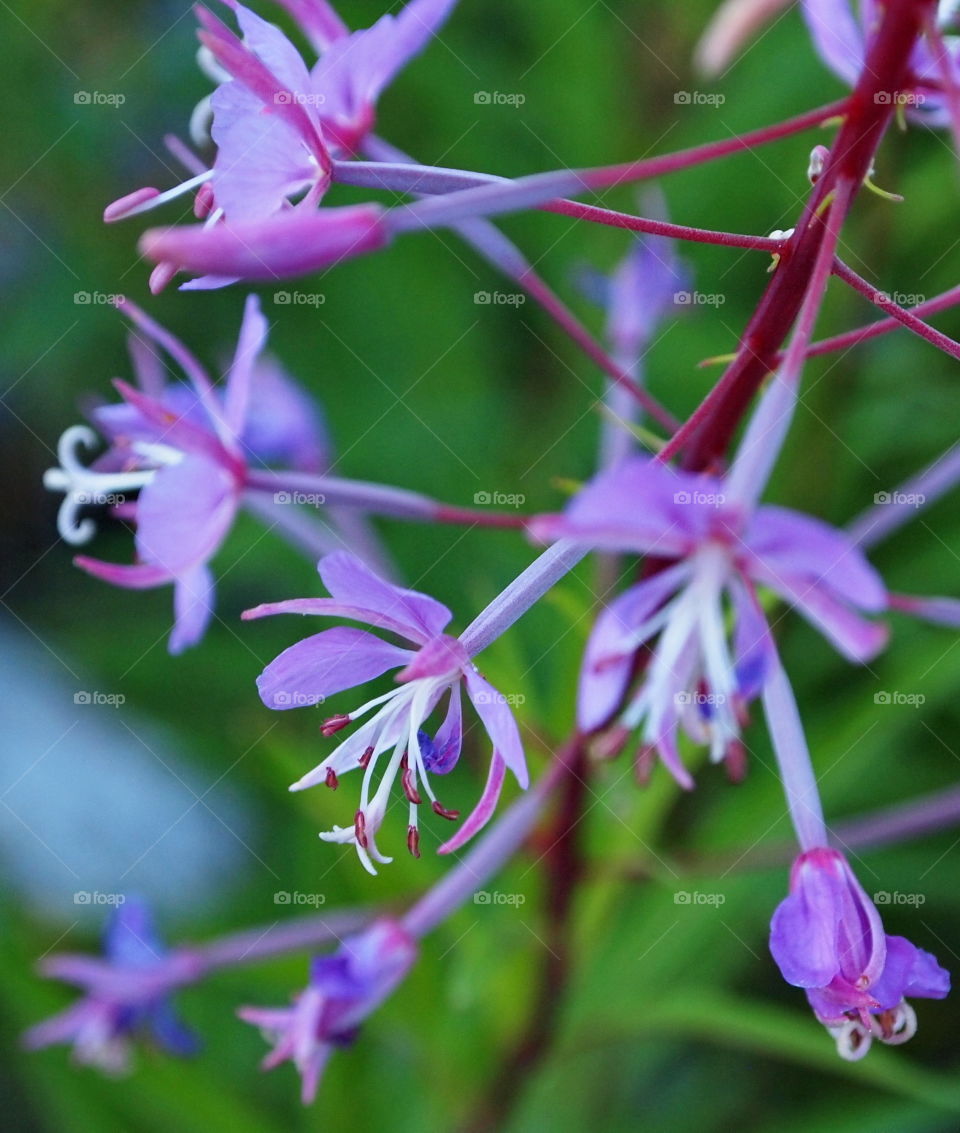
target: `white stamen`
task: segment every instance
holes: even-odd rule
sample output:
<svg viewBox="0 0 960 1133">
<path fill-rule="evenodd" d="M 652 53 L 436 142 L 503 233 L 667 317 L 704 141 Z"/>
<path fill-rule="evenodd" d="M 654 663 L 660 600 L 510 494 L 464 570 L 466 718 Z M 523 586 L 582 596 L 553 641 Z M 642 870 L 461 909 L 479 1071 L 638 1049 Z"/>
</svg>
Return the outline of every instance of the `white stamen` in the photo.
<svg viewBox="0 0 960 1133">
<path fill-rule="evenodd" d="M 62 539 L 73 545 L 83 545 L 95 535 L 96 523 L 89 517 L 79 519 L 80 508 L 90 505 L 112 505 L 120 503 L 125 494 L 139 489 L 150 483 L 156 473 L 154 469 L 107 473 L 96 471 L 84 465 L 78 458 L 79 449 L 94 449 L 98 442 L 97 434 L 86 425 L 75 425 L 65 430 L 58 444 L 60 467 L 49 469 L 44 473 L 43 482 L 47 490 L 64 492 L 65 496 L 58 513 L 57 526 Z M 166 450 L 179 460 L 180 454 L 172 450 Z M 168 458 L 161 463 L 171 463 Z M 151 446 L 163 449 L 167 446 Z"/>
<path fill-rule="evenodd" d="M 125 219 L 154 209 L 198 187 L 211 179 L 213 175 L 213 170 L 207 170 L 171 188 L 135 205 L 122 214 Z"/>
</svg>

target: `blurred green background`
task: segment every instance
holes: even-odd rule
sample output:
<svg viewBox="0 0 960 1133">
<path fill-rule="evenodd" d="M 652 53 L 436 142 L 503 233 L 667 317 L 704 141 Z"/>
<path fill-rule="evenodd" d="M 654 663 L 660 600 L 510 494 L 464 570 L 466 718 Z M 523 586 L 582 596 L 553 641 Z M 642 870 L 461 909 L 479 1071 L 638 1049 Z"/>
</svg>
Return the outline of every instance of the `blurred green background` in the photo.
<svg viewBox="0 0 960 1133">
<path fill-rule="evenodd" d="M 186 3 L 17 3 L 0 6 L 3 99 L 0 414 L 6 490 L 0 495 L 5 719 L 0 848 L 4 872 L 2 1126 L 20 1130 L 257 1130 L 453 1128 L 474 1110 L 523 1022 L 541 952 L 540 884 L 532 855 L 519 858 L 495 888 L 525 895 L 524 906 L 468 906 L 426 942 L 416 972 L 329 1069 L 316 1106 L 302 1110 L 291 1067 L 260 1076 L 261 1037 L 233 1015 L 238 1003 L 280 1004 L 306 980 L 303 957 L 223 975 L 180 996 L 183 1014 L 205 1037 L 205 1055 L 183 1064 L 140 1050 L 134 1076 L 115 1082 L 70 1066 L 63 1048 L 25 1057 L 17 1048 L 20 1030 L 71 1001 L 70 992 L 36 977 L 33 964 L 48 951 L 94 949 L 104 909 L 77 907 L 75 890 L 138 891 L 156 900 L 171 939 L 199 939 L 309 911 L 275 906 L 277 890 L 322 893 L 327 906 L 405 901 L 443 873 L 434 855 L 415 863 L 401 852 L 399 823 L 380 840 L 398 859 L 373 879 L 315 833 L 345 819 L 354 787 L 290 796 L 285 788 L 324 752 L 313 710 L 272 715 L 255 697 L 254 676 L 305 628 L 286 619 L 240 626 L 239 611 L 258 602 L 319 592 L 313 566 L 245 520 L 217 559 L 220 616 L 201 647 L 176 660 L 165 653 L 171 593 L 116 591 L 75 571 L 54 527 L 57 502 L 40 487 L 61 432 L 128 367 L 121 321 L 108 305 L 75 302 L 76 292 L 128 294 L 214 366 L 233 345 L 244 292 L 150 296 L 134 248 L 140 222 L 102 226 L 103 204 L 142 184 L 172 184 L 163 133 L 179 132 L 208 85 L 194 67 L 194 20 Z M 919 1002 L 920 1032 L 908 1046 L 844 1065 L 797 990 L 784 986 L 765 946 L 770 913 L 785 891 L 787 866 L 740 855 L 788 842 L 788 828 L 762 725 L 748 731 L 754 774 L 736 790 L 707 768 L 694 795 L 681 797 L 661 770 L 641 793 L 623 761 L 596 769 L 586 832 L 591 873 L 575 911 L 575 973 L 554 1044 L 507 1128 L 569 1130 L 948 1131 L 960 1125 L 957 1035 L 953 1003 Z M 263 289 L 274 352 L 325 406 L 340 474 L 400 484 L 467 506 L 479 490 L 524 494 L 528 511 L 559 507 L 558 478 L 585 479 L 594 465 L 601 377 L 533 305 L 476 305 L 475 291 L 514 291 L 450 234 L 412 238 L 299 286 L 325 294 L 322 306 L 281 306 Z M 713 3 L 464 0 L 438 43 L 404 73 L 381 102 L 380 132 L 424 161 L 511 174 L 636 158 L 770 123 L 843 93 L 813 54 L 798 12 L 791 11 L 715 85 L 696 77 L 689 59 Z M 896 618 L 891 649 L 870 667 L 851 669 L 808 626 L 789 616 L 779 626 L 831 818 L 850 816 L 951 784 L 958 776 L 957 636 Z M 840 524 L 957 440 L 956 365 L 902 332 L 810 366 L 805 398 L 769 496 Z M 899 206 L 864 195 L 845 236 L 844 256 L 882 289 L 930 296 L 956 283 L 956 166 L 945 138 L 916 128 L 883 144 L 876 180 L 906 196 Z M 589 624 L 594 566 L 585 564 L 484 657 L 488 678 L 527 695 L 522 722 L 535 770 L 571 724 L 576 665 Z M 696 362 L 730 350 L 768 278 L 766 257 L 697 246 L 684 249 L 700 291 L 723 294 L 723 306 L 677 310 L 646 359 L 650 387 L 680 417 L 692 411 L 716 374 Z M 675 221 L 758 234 L 792 225 L 802 199 L 812 133 L 671 178 L 661 186 Z M 405 577 L 450 604 L 460 629 L 533 555 L 519 535 L 377 523 Z M 857 858 L 866 889 L 920 893 L 924 904 L 888 907 L 885 922 L 956 970 L 960 942 L 955 832 Z M 596 331 L 603 315 L 579 297 L 573 280 L 586 264 L 609 269 L 627 249 L 625 234 L 541 215 L 508 218 L 504 227 Z M 957 594 L 960 513 L 951 499 L 929 509 L 874 557 L 893 589 Z M 466 806 L 482 784 L 487 753 L 476 734 L 443 802 Z M 820 331 L 835 332 L 871 318 L 865 303 L 833 284 Z M 98 557 L 128 562 L 132 543 L 120 525 L 104 523 L 92 549 Z M 383 9 L 378 0 L 343 0 L 349 24 L 366 27 Z M 121 708 L 75 706 L 71 695 L 90 688 L 126 697 Z M 523 106 L 475 104 L 476 91 L 523 93 Z M 723 905 L 676 905 L 678 889 L 724 895 Z M 925 696 L 923 707 L 875 704 L 878 690 Z M 723 105 L 674 103 L 679 89 L 724 94 Z M 122 106 L 77 104 L 76 91 L 123 94 Z M 632 189 L 607 194 L 612 206 L 634 207 Z M 428 851 L 444 836 L 437 820 L 423 832 Z M 960 318 L 947 314 L 937 324 L 958 336 Z"/>
</svg>

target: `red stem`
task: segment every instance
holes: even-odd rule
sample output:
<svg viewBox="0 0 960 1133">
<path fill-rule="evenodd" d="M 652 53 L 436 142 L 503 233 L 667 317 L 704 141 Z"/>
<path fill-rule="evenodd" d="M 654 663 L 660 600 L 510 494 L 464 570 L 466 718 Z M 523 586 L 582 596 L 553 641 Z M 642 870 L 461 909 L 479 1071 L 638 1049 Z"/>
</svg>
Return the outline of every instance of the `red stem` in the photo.
<svg viewBox="0 0 960 1133">
<path fill-rule="evenodd" d="M 744 333 L 737 357 L 695 413 L 671 440 L 659 457 L 666 460 L 683 450 L 685 468 L 705 469 L 726 452 L 736 427 L 765 376 L 775 368 L 780 348 L 797 316 L 807 288 L 813 263 L 825 231 L 819 211 L 841 177 L 858 187 L 871 170 L 874 154 L 896 108 L 888 93 L 903 88 L 910 55 L 920 33 L 924 17 L 934 0 L 902 0 L 890 3 L 871 46 L 859 81 L 846 103 L 846 115 L 821 176 L 813 190 L 774 275 Z"/>
<path fill-rule="evenodd" d="M 952 357 L 960 361 L 960 344 L 948 336 L 930 326 L 912 312 L 890 301 L 886 293 L 879 290 L 841 261 L 837 260 L 834 265 L 834 274 L 880 309 L 889 313 L 894 320 Z"/>
</svg>

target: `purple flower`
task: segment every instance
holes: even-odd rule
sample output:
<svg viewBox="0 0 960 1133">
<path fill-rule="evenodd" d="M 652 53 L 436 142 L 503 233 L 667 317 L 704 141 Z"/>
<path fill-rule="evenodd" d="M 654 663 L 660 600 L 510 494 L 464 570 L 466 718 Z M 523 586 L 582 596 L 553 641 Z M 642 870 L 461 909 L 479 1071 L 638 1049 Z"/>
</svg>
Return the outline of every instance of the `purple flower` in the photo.
<svg viewBox="0 0 960 1133">
<path fill-rule="evenodd" d="M 886 935 L 876 908 L 855 877 L 843 855 L 834 849 L 814 848 L 798 856 L 791 871 L 790 894 L 777 908 L 771 922 L 770 949 L 787 983 L 804 988 L 816 1016 L 834 1034 L 840 1055 L 851 1061 L 865 1056 L 874 1037 L 891 1044 L 906 1042 L 916 1032 L 916 1016 L 905 997 L 944 998 L 950 990 L 950 977 L 933 956 L 900 937 Z"/>
<path fill-rule="evenodd" d="M 850 0 L 803 0 L 801 7 L 814 44 L 823 61 L 842 79 L 852 86 L 856 83 L 863 69 L 870 39 L 879 25 L 883 14 L 883 6 L 880 0 L 859 0 L 859 4 L 852 4 Z M 897 97 L 912 115 L 932 125 L 948 125 L 950 121 L 948 103 L 942 93 L 943 79 L 941 67 L 934 49 L 926 39 L 920 39 L 915 46 L 911 60 L 912 79 L 909 91 L 883 92 L 892 101 Z M 960 36 L 951 36 L 946 39 L 947 65 L 953 73 L 955 83 L 960 77 Z M 951 28 L 957 8 L 954 0 L 940 0 L 938 17 L 941 28 Z"/>
<path fill-rule="evenodd" d="M 459 760 L 463 734 L 461 680 L 494 746 L 487 785 L 477 806 L 455 837 L 440 848 L 449 853 L 475 834 L 493 813 L 508 767 L 524 789 L 529 783 L 519 731 L 506 698 L 481 676 L 461 641 L 442 632 L 453 616 L 446 606 L 424 594 L 387 583 L 352 554 L 339 551 L 323 558 L 317 567 L 331 598 L 292 600 L 258 606 L 242 615 L 250 619 L 283 612 L 349 618 L 394 633 L 407 644 L 398 646 L 363 630 L 341 627 L 324 630 L 284 650 L 257 679 L 261 698 L 268 707 L 281 710 L 322 703 L 328 697 L 397 669 L 397 688 L 377 696 L 349 714 L 328 718 L 322 729 L 327 737 L 374 713 L 316 767 L 290 788 L 297 791 L 322 783 L 335 788 L 342 774 L 363 769 L 360 804 L 352 825 L 320 834 L 322 840 L 354 845 L 365 868 L 375 874 L 374 862 L 390 862 L 376 846 L 376 835 L 383 822 L 394 782 L 399 775 L 408 807 L 407 849 L 419 857 L 419 810 L 422 787 L 437 814 L 454 820 L 459 815 L 437 802 L 428 774 L 448 774 Z M 446 696 L 444 719 L 431 734 L 422 727 Z"/>
<path fill-rule="evenodd" d="M 329 5 L 288 4 L 321 53 L 311 69 L 282 31 L 234 0 L 229 0 L 242 34 L 241 39 L 207 9 L 198 7 L 204 67 L 220 84 L 194 115 L 194 125 L 209 115 L 210 132 L 217 149 L 211 170 L 199 168 L 189 180 L 163 194 L 150 187 L 133 192 L 108 206 L 104 219 L 110 222 L 154 208 L 179 195 L 196 189 L 199 226 L 149 234 L 143 250 L 161 266 L 151 280 L 155 290 L 161 289 L 178 269 L 197 270 L 205 274 L 187 287 L 217 287 L 241 278 L 254 279 L 292 275 L 329 265 L 342 256 L 379 247 L 386 238 L 376 227 L 380 211 L 371 206 L 331 210 L 321 219 L 312 214 L 330 185 L 334 159 L 352 157 L 373 127 L 378 97 L 405 64 L 422 50 L 448 16 L 457 0 L 411 0 L 397 16 L 385 15 L 373 27 L 350 34 Z"/>
<path fill-rule="evenodd" d="M 416 942 L 397 921 L 380 920 L 364 931 L 348 938 L 333 955 L 317 957 L 312 961 L 309 984 L 289 1008 L 241 1008 L 238 1013 L 243 1020 L 261 1028 L 274 1047 L 263 1063 L 263 1069 L 271 1069 L 288 1059 L 293 1061 L 302 1079 L 302 1099 L 305 1104 L 313 1101 L 327 1060 L 335 1049 L 347 1045 L 355 1038 L 358 1026 L 387 998 L 405 977 L 416 957 Z"/>
<path fill-rule="evenodd" d="M 188 953 L 167 953 L 157 935 L 149 908 L 139 900 L 129 898 L 115 909 L 105 933 L 103 959 L 82 955 L 59 954 L 42 963 L 44 974 L 81 987 L 85 994 L 79 1002 L 27 1031 L 22 1040 L 28 1049 L 37 1049 L 58 1043 L 72 1044 L 75 1059 L 114 1074 L 128 1070 L 132 1037 L 149 1038 L 164 1050 L 184 1056 L 195 1053 L 199 1045 L 195 1036 L 180 1023 L 169 999 L 171 991 L 198 978 L 199 970 Z"/>
<path fill-rule="evenodd" d="M 681 726 L 695 743 L 708 744 L 714 761 L 741 755 L 740 732 L 745 706 L 760 693 L 773 664 L 773 645 L 757 592 L 758 585 L 770 588 L 797 609 L 849 659 L 865 662 L 884 645 L 886 629 L 861 617 L 859 611 L 878 612 L 886 608 L 886 590 L 878 576 L 845 534 L 811 517 L 776 506 L 756 507 L 740 493 L 734 478 L 743 481 L 744 465 L 724 479 L 681 472 L 651 459 L 635 458 L 600 475 L 574 499 L 563 515 L 536 519 L 530 528 L 536 538 L 577 540 L 599 549 L 642 554 L 668 560 L 668 565 L 615 598 L 600 615 L 588 643 L 579 686 L 578 716 L 581 727 L 592 731 L 606 722 L 628 691 L 637 650 L 657 638 L 642 685 L 625 710 L 623 722 L 632 729 L 644 723 L 644 743 L 658 752 L 681 786 L 693 786 L 677 749 L 677 730 Z M 731 642 L 726 623 L 728 609 L 735 620 Z"/>
<path fill-rule="evenodd" d="M 255 296 L 248 298 L 236 350 L 221 394 L 189 351 L 130 302 L 120 305 L 143 337 L 131 336 L 131 353 L 138 387 L 115 382 L 124 402 L 95 409 L 91 418 L 110 446 L 89 468 L 79 460 L 79 450 L 96 445 L 96 434 L 88 426 L 73 426 L 64 433 L 57 448 L 61 466 L 45 473 L 45 486 L 65 493 L 58 517 L 59 532 L 69 543 L 82 544 L 92 537 L 96 526 L 91 518 L 79 519 L 81 509 L 90 504 L 108 504 L 136 523 L 136 564 L 122 566 L 79 555 L 75 562 L 90 573 L 115 585 L 138 589 L 174 583 L 175 623 L 169 646 L 174 654 L 199 641 L 212 615 L 214 586 L 209 564 L 230 531 L 243 494 L 248 465 L 276 459 L 308 472 L 322 467 L 326 458 L 320 417 L 307 398 L 274 362 L 260 358 L 268 328 Z M 155 345 L 168 354 L 185 372 L 190 385 L 167 383 Z M 126 496 L 138 490 L 139 498 L 131 504 Z"/>
</svg>

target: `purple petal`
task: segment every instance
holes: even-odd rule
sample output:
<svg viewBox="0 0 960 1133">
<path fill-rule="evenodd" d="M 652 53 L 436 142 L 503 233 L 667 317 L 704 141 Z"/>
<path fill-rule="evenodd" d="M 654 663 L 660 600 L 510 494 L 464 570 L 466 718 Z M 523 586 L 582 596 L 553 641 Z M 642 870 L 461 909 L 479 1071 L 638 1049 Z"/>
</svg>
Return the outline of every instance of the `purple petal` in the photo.
<svg viewBox="0 0 960 1133">
<path fill-rule="evenodd" d="M 495 751 L 492 758 L 485 787 L 477 805 L 454 836 L 440 846 L 437 852 L 441 854 L 449 854 L 457 851 L 488 823 L 496 808 L 505 778 L 506 765 L 503 759 Z"/>
<path fill-rule="evenodd" d="M 297 49 L 279 28 L 265 20 L 239 2 L 232 5 L 243 36 L 244 45 L 253 52 L 269 71 L 291 91 L 304 92 L 308 90 L 309 77 L 308 69 Z"/>
<path fill-rule="evenodd" d="M 916 997 L 942 999 L 949 995 L 951 980 L 949 972 L 942 968 L 933 955 L 917 947 L 914 962 L 905 991 L 906 997 Z M 888 937 L 888 948 L 893 938 Z"/>
<path fill-rule="evenodd" d="M 810 583 L 772 575 L 761 569 L 756 569 L 752 572 L 755 579 L 765 582 L 787 600 L 847 658 L 859 664 L 868 661 L 884 647 L 888 637 L 888 630 L 885 625 L 868 621 L 835 599 L 827 592 Z"/>
<path fill-rule="evenodd" d="M 178 577 L 175 582 L 174 597 L 175 624 L 169 640 L 169 653 L 177 655 L 200 641 L 212 617 L 214 606 L 214 580 L 208 567 L 202 563 Z"/>
<path fill-rule="evenodd" d="M 321 171 L 305 145 L 302 135 L 284 118 L 265 112 L 262 102 L 238 82 L 230 80 L 216 89 L 211 100 L 214 117 L 211 133 L 217 146 L 213 182 L 216 203 L 230 222 L 250 222 L 276 214 L 288 199 L 297 195 L 319 180 Z"/>
<path fill-rule="evenodd" d="M 256 295 L 249 295 L 247 299 L 235 354 L 229 372 L 224 398 L 224 417 L 231 432 L 238 437 L 243 433 L 251 394 L 251 387 L 257 368 L 259 356 L 265 344 L 269 330 L 267 322 L 261 311 L 259 299 Z"/>
<path fill-rule="evenodd" d="M 734 651 L 738 694 L 746 701 L 750 701 L 760 694 L 768 674 L 776 662 L 775 649 L 768 625 L 756 596 L 736 575 L 732 581 L 730 591 L 735 611 Z"/>
<path fill-rule="evenodd" d="M 74 564 L 88 573 L 111 584 L 131 589 L 147 589 L 173 582 L 173 575 L 163 567 L 142 563 L 128 565 L 111 563 L 83 556 L 75 556 Z"/>
<path fill-rule="evenodd" d="M 689 287 L 688 274 L 675 254 L 673 241 L 661 237 L 645 236 L 634 241 L 629 252 L 609 281 L 607 334 L 619 356 L 631 359 L 637 358 L 662 318 L 675 310 L 675 294 Z"/>
<path fill-rule="evenodd" d="M 117 378 L 113 384 L 124 399 L 143 421 L 154 426 L 153 435 L 145 435 L 145 439 L 159 441 L 186 452 L 200 453 L 215 459 L 224 458 L 225 450 L 211 431 L 203 423 L 195 423 L 196 414 L 192 408 L 180 413 L 180 407 L 171 404 L 173 389 L 167 389 L 163 401 L 158 401 L 142 393 Z"/>
<path fill-rule="evenodd" d="M 771 952 L 785 980 L 793 986 L 808 988 L 822 988 L 828 985 L 839 972 L 838 941 L 840 910 L 840 897 L 837 880 L 823 871 L 811 870 L 798 891 L 785 898 L 777 908 L 772 918 L 769 944 Z"/>
<path fill-rule="evenodd" d="M 631 675 L 638 642 L 633 634 L 651 617 L 676 588 L 687 572 L 686 565 L 668 569 L 632 587 L 615 599 L 598 617 L 588 641 L 580 674 L 578 690 L 578 724 L 585 731 L 592 731 L 607 721 L 620 703 Z"/>
<path fill-rule="evenodd" d="M 139 556 L 145 562 L 160 566 L 174 574 L 181 574 L 207 561 L 219 547 L 233 522 L 237 507 L 237 492 L 235 480 L 221 465 L 196 454 L 187 456 L 177 464 L 160 468 L 152 482 L 142 489 L 138 502 L 136 546 Z"/>
<path fill-rule="evenodd" d="M 240 279 L 274 281 L 282 277 L 300 275 L 326 268 L 343 259 L 371 252 L 386 246 L 391 238 L 384 223 L 385 209 L 373 203 L 333 208 L 295 208 L 264 220 L 236 224 L 196 225 L 148 230 L 140 240 L 140 251 L 154 262 L 173 262 L 180 269 L 197 273 L 231 276 Z"/>
<path fill-rule="evenodd" d="M 252 620 L 277 614 L 292 614 L 339 617 L 360 621 L 372 626 L 389 630 L 418 643 L 420 639 L 411 637 L 412 627 L 405 622 L 387 616 L 368 609 L 344 604 L 332 599 L 296 599 L 270 603 L 266 603 L 242 613 L 243 620 Z"/>
<path fill-rule="evenodd" d="M 918 958 L 918 949 L 903 937 L 887 935 L 886 939 L 886 960 L 881 976 L 869 986 L 869 994 L 877 1000 L 880 1010 L 890 1010 L 896 1007 L 905 996 L 910 977 Z"/>
<path fill-rule="evenodd" d="M 784 508 L 765 506 L 755 512 L 744 539 L 749 554 L 762 561 L 768 575 L 804 580 L 828 588 L 839 599 L 867 612 L 879 612 L 887 609 L 887 591 L 880 577 L 845 533 L 815 518 Z"/>
<path fill-rule="evenodd" d="M 327 0 L 276 0 L 290 13 L 307 36 L 315 50 L 320 53 L 327 49 L 332 42 L 349 34 L 349 29 Z"/>
<path fill-rule="evenodd" d="M 855 84 L 859 76 L 866 50 L 864 33 L 853 14 L 848 0 L 803 0 L 802 10 L 817 51 L 832 70 L 851 85 Z"/>
<path fill-rule="evenodd" d="M 505 697 L 500 693 L 475 670 L 470 668 L 464 673 L 470 698 L 493 744 L 495 753 L 499 754 L 513 773 L 521 787 L 525 789 L 529 786 L 529 776 L 525 761 L 523 747 L 516 721 Z"/>
<path fill-rule="evenodd" d="M 362 608 L 385 616 L 408 627 L 411 640 L 423 643 L 441 634 L 452 618 L 452 614 L 446 606 L 429 596 L 414 590 L 399 587 L 379 577 L 359 558 L 346 551 L 339 551 L 326 556 L 317 564 L 321 579 L 334 599 L 346 605 Z"/>
<path fill-rule="evenodd" d="M 686 554 L 702 538 L 717 515 L 717 507 L 697 505 L 698 493 L 723 495 L 719 482 L 678 472 L 662 463 L 642 457 L 624 462 L 598 476 L 577 495 L 562 515 L 536 517 L 528 527 L 533 538 L 544 542 L 564 538 L 576 539 L 597 548 L 667 556 Z"/>
<path fill-rule="evenodd" d="M 920 618 L 934 624 L 960 629 L 960 600 L 948 597 L 920 597 L 897 594 L 889 596 L 891 608 Z"/>
<path fill-rule="evenodd" d="M 286 467 L 305 472 L 323 472 L 330 463 L 329 442 L 322 413 L 312 398 L 271 357 L 261 357 L 257 363 L 249 395 L 249 406 L 241 441 L 255 461 L 262 463 L 279 463 Z"/>
<path fill-rule="evenodd" d="M 284 650 L 263 672 L 257 681 L 260 696 L 266 707 L 282 710 L 320 703 L 326 698 L 338 692 L 360 685 L 408 662 L 411 657 L 410 651 L 388 643 L 369 633 L 348 627 L 336 627 L 311 636 Z"/>
<path fill-rule="evenodd" d="M 424 751 L 424 764 L 427 771 L 432 774 L 448 774 L 459 760 L 461 750 L 463 728 L 460 683 L 451 688 L 447 712 L 444 721 L 438 729 L 432 741 L 432 755 L 428 758 Z"/>
</svg>

